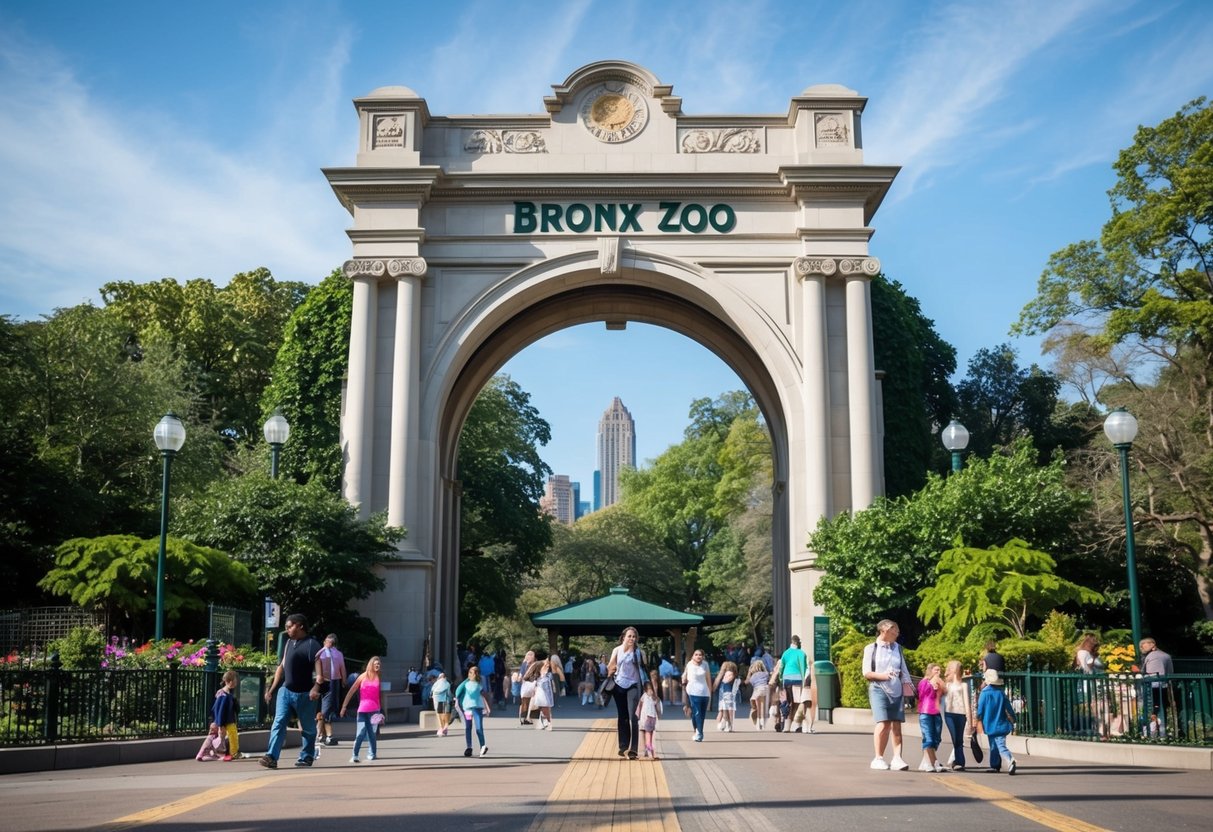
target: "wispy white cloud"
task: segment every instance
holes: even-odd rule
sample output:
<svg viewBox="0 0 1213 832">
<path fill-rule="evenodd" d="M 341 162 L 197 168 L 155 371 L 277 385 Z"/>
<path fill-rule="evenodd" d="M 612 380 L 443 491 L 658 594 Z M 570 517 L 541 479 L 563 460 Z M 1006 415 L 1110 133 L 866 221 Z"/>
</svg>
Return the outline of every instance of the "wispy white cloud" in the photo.
<svg viewBox="0 0 1213 832">
<path fill-rule="evenodd" d="M 4 311 L 26 317 L 51 307 L 81 302 L 106 280 L 207 277 L 223 284 L 234 273 L 266 264 L 283 278 L 315 280 L 341 261 L 348 247 L 340 231 L 344 224 L 337 204 L 315 201 L 316 176 L 283 176 L 263 157 L 249 161 L 190 138 L 196 133 L 163 113 L 154 117 L 107 108 L 77 79 L 66 59 L 48 46 L 11 35 L 0 35 L 0 169 L 3 173 L 5 197 L 0 203 L 0 293 Z"/>
<path fill-rule="evenodd" d="M 983 116 L 996 107 L 1025 65 L 1042 50 L 1081 28 L 1100 7 L 1094 0 L 1069 3 L 952 4 L 933 8 L 903 39 L 903 58 L 889 71 L 895 79 L 883 93 L 883 106 L 871 115 L 865 125 L 867 161 L 895 161 L 904 166 L 898 189 L 900 199 L 909 195 L 918 183 L 940 169 L 990 146 L 993 136 L 982 136 Z"/>
</svg>

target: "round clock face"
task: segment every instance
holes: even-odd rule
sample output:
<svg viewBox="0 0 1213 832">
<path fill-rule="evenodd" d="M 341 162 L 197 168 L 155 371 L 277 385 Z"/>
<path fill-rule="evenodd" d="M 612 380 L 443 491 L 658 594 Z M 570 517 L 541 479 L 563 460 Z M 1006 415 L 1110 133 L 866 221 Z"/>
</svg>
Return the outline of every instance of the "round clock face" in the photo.
<svg viewBox="0 0 1213 832">
<path fill-rule="evenodd" d="M 647 123 L 648 115 L 647 102 L 637 89 L 628 84 L 620 82 L 606 82 L 591 89 L 585 96 L 580 113 L 580 119 L 585 129 L 598 140 L 608 143 L 616 143 L 626 141 L 638 135 Z"/>
</svg>

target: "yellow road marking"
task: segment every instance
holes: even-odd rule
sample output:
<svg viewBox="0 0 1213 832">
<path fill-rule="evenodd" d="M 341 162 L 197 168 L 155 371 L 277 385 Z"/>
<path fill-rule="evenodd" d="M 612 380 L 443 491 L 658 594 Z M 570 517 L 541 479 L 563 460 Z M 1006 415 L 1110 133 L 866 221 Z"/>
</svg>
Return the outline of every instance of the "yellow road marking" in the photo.
<svg viewBox="0 0 1213 832">
<path fill-rule="evenodd" d="M 218 786 L 172 802 L 127 815 L 104 824 L 101 828 L 109 832 L 143 826 L 164 820 L 269 784 L 273 782 L 280 782 L 284 779 L 293 779 L 299 775 L 290 774 L 285 776 L 252 778 Z"/>
<path fill-rule="evenodd" d="M 680 832 L 662 762 L 649 760 L 629 761 L 617 757 L 615 719 L 601 719 L 594 722 L 551 792 L 543 808 L 530 825 L 529 832 L 596 832 L 626 830 L 637 832 Z"/>
<path fill-rule="evenodd" d="M 935 781 L 955 790 L 989 802 L 1004 810 L 1038 823 L 1059 832 L 1109 832 L 1106 829 L 1042 807 L 1016 797 L 1008 793 L 974 783 L 969 778 L 955 777 L 939 777 Z"/>
</svg>

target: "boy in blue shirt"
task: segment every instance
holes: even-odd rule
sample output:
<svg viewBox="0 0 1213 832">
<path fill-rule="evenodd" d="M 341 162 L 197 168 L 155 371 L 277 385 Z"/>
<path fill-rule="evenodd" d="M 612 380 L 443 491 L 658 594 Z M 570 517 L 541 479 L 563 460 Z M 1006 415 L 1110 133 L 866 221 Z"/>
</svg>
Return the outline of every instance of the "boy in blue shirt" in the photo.
<svg viewBox="0 0 1213 832">
<path fill-rule="evenodd" d="M 991 771 L 998 772 L 1001 767 L 1001 758 L 1005 756 L 1009 763 L 1008 774 L 1014 775 L 1018 767 L 1006 744 L 1006 737 L 1013 731 L 1015 715 L 1012 707 L 1003 689 L 1004 683 L 996 669 L 988 668 L 984 674 L 985 685 L 982 689 L 977 701 L 976 718 L 978 726 L 988 737 L 990 746 L 990 754 L 989 763 Z"/>
</svg>

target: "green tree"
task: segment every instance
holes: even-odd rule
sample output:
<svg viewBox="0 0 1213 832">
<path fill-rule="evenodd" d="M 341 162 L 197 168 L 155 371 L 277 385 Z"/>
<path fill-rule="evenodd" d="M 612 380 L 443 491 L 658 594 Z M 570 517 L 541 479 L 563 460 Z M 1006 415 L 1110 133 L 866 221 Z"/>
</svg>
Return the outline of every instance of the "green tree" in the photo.
<svg viewBox="0 0 1213 832">
<path fill-rule="evenodd" d="M 944 636 L 962 639 L 970 628 L 979 624 L 996 622 L 1018 638 L 1026 638 L 1029 617 L 1043 620 L 1054 608 L 1070 602 L 1093 604 L 1102 601 L 1100 593 L 1058 577 L 1054 572 L 1056 561 L 1045 552 L 1033 549 L 1023 540 L 1014 537 L 1004 545 L 985 548 L 965 547 L 962 542 L 942 553 L 936 568 L 936 582 L 920 592 L 919 619 L 925 623 L 938 622 Z"/>
<path fill-rule="evenodd" d="M 1112 213 L 1099 238 L 1072 244 L 1053 254 L 1038 283 L 1037 296 L 1023 308 L 1014 331 L 1029 334 L 1050 333 L 1050 345 L 1067 359 L 1076 352 L 1097 358 L 1080 366 L 1095 366 L 1112 380 L 1100 393 L 1105 403 L 1127 405 L 1140 415 L 1150 413 L 1132 450 L 1140 481 L 1134 490 L 1151 498 L 1135 511 L 1159 545 L 1172 549 L 1174 559 L 1185 562 L 1196 586 L 1206 620 L 1213 620 L 1213 587 L 1208 576 L 1213 566 L 1213 489 L 1213 436 L 1208 417 L 1213 405 L 1213 195 L 1213 107 L 1200 97 L 1155 127 L 1139 127 L 1131 146 L 1121 151 L 1114 166 L 1118 181 L 1109 192 Z M 1096 473 L 1111 466 L 1090 465 Z"/>
<path fill-rule="evenodd" d="M 978 547 L 1001 545 L 1011 538 L 1021 538 L 1044 550 L 1068 554 L 1067 567 L 1081 549 L 1080 526 L 1089 498 L 1066 485 L 1064 459 L 1056 456 L 1048 466 L 1037 468 L 1034 447 L 1023 439 L 1006 453 L 972 461 L 962 472 L 944 478 L 931 474 L 923 490 L 893 500 L 878 498 L 869 509 L 822 520 L 808 542 L 818 556 L 817 564 L 825 573 L 813 596 L 830 614 L 870 632 L 881 618 L 895 618 L 910 641 L 917 637 L 914 624 L 919 588 L 935 583 L 938 558 L 958 536 Z"/>
<path fill-rule="evenodd" d="M 1028 369 L 1018 366 L 1016 351 L 1007 343 L 996 347 L 980 349 L 970 360 L 967 375 L 956 387 L 957 406 L 955 414 L 970 432 L 969 454 L 987 458 L 996 447 L 1007 446 L 1020 437 L 1029 438 L 1037 449 L 1040 462 L 1045 462 L 1059 446 L 1066 450 L 1079 446 L 1088 436 L 1080 427 L 1076 430 L 1070 418 L 1070 409 L 1058 403 L 1062 380 L 1033 363 Z"/>
<path fill-rule="evenodd" d="M 929 470 L 946 470 L 947 464 L 936 434 L 937 426 L 946 424 L 954 415 L 954 393 L 949 379 L 956 370 L 956 350 L 936 333 L 933 321 L 923 315 L 918 301 L 907 294 L 899 283 L 879 274 L 871 282 L 874 357 L 877 368 L 885 373 L 882 383 L 885 431 L 884 446 L 886 495 L 894 497 L 909 493 L 921 487 Z"/>
<path fill-rule="evenodd" d="M 612 586 L 628 586 L 633 597 L 663 605 L 680 604 L 685 594 L 681 571 L 674 555 L 665 547 L 657 530 L 618 504 L 578 519 L 572 526 L 552 525 L 553 543 L 545 556 L 543 568 L 537 584 L 548 592 L 544 602 L 548 607 L 573 603 L 606 594 Z"/>
<path fill-rule="evenodd" d="M 130 535 L 112 535 L 94 538 L 76 538 L 64 542 L 56 549 L 54 566 L 39 583 L 50 594 L 68 598 L 75 605 L 86 608 L 104 607 L 112 621 L 123 620 L 126 632 L 146 632 L 155 610 L 159 538 L 143 539 Z M 199 628 L 204 624 L 208 603 L 251 604 L 256 596 L 256 583 L 244 565 L 234 561 L 223 552 L 170 536 L 166 542 L 164 610 L 166 624 Z"/>
<path fill-rule="evenodd" d="M 103 285 L 100 292 L 110 314 L 127 328 L 127 334 L 134 337 L 135 349 L 149 339 L 166 340 L 188 362 L 207 410 L 202 416 L 210 427 L 234 442 L 250 445 L 260 440 L 262 420 L 261 400 L 287 320 L 309 289 L 304 283 L 276 281 L 266 268 L 236 274 L 224 288 L 207 279 L 194 279 L 181 284 L 171 277 L 143 284 L 119 280 Z"/>
<path fill-rule="evenodd" d="M 385 582 L 375 567 L 395 558 L 396 543 L 404 537 L 404 530 L 384 525 L 382 515 L 363 521 L 351 505 L 316 482 L 301 485 L 290 480 L 271 479 L 264 472 L 253 472 L 234 479 L 219 481 L 193 499 L 182 501 L 175 511 L 173 522 L 181 536 L 202 545 L 221 549 L 246 566 L 255 577 L 259 589 L 279 603 L 285 612 L 306 614 L 314 629 L 331 628 L 338 619 L 350 627 L 349 603 L 384 588 Z"/>
<path fill-rule="evenodd" d="M 340 421 L 342 386 L 348 367 L 348 349 L 352 312 L 352 284 L 340 270 L 336 270 L 310 291 L 289 319 L 271 373 L 272 378 L 262 397 L 262 415 L 267 417 L 279 408 L 291 424 L 291 438 L 281 451 L 280 473 L 303 482 L 316 478 L 331 491 L 338 492 L 341 486 L 343 461 L 340 440 Z"/>
<path fill-rule="evenodd" d="M 758 643 L 765 642 L 772 632 L 773 601 L 772 550 L 772 493 L 769 484 L 765 489 L 757 488 L 752 494 L 752 501 L 743 511 L 732 517 L 727 525 L 709 543 L 706 557 L 699 570 L 700 585 L 709 609 L 737 613 L 735 622 L 712 632 L 712 642 L 719 646 L 735 641 Z"/>
<path fill-rule="evenodd" d="M 539 447 L 550 441 L 550 427 L 530 402 L 530 396 L 508 376 L 496 376 L 482 389 L 469 412 L 458 442 L 458 471 L 462 486 L 460 581 L 460 633 L 471 634 L 480 620 L 491 614 L 513 615 L 522 578 L 536 575 L 551 541 L 550 519 L 537 508 L 550 468 L 540 457 Z"/>
<path fill-rule="evenodd" d="M 728 522 L 717 499 L 717 489 L 726 473 L 719 459 L 735 420 L 744 413 L 757 420 L 757 412 L 752 398 L 744 390 L 723 393 L 715 400 L 704 398 L 693 401 L 689 410 L 690 420 L 682 442 L 669 448 L 645 468 L 623 471 L 621 477 L 624 507 L 660 531 L 665 544 L 677 557 L 687 589 L 684 603 L 688 609 L 701 608 L 704 600 L 698 584 L 698 571 L 706 556 L 711 540 Z M 726 485 L 725 495 L 735 490 Z"/>
</svg>

